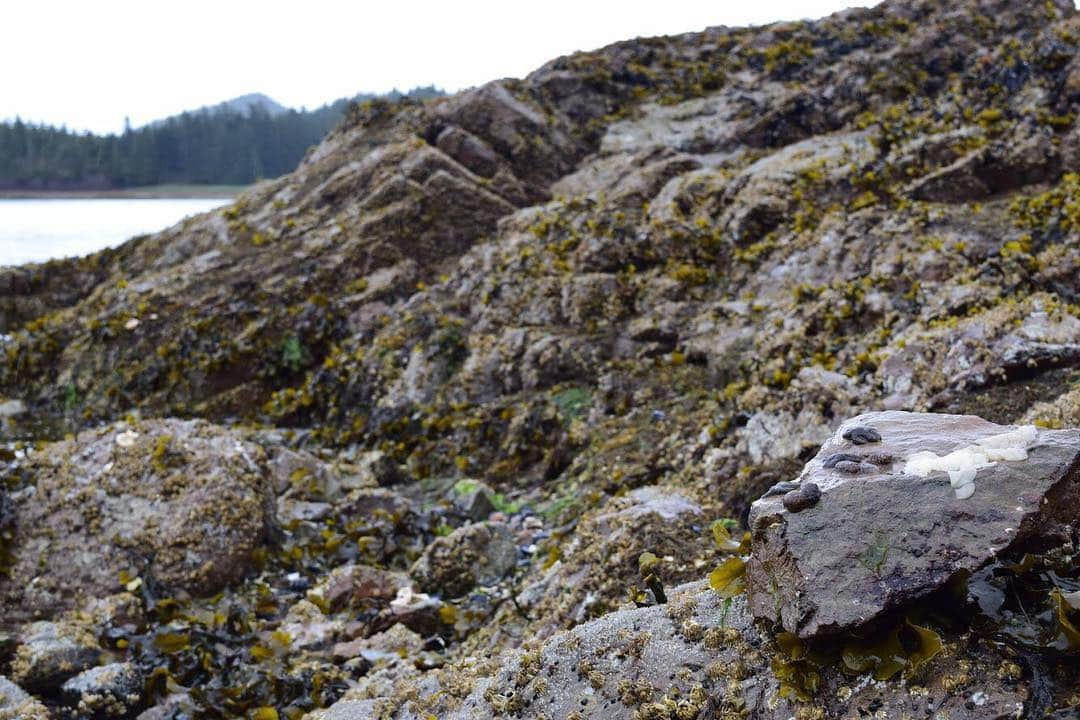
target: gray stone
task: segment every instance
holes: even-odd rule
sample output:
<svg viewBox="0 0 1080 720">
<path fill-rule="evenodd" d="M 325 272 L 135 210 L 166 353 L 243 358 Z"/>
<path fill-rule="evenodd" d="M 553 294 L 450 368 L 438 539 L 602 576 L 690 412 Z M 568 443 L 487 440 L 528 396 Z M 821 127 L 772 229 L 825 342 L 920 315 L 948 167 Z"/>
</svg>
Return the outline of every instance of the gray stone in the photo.
<svg viewBox="0 0 1080 720">
<path fill-rule="evenodd" d="M 92 633 L 84 627 L 64 622 L 35 622 L 25 628 L 11 666 L 12 679 L 23 687 L 33 692 L 52 690 L 74 675 L 97 664 L 101 652 Z"/>
<path fill-rule="evenodd" d="M 471 520 L 476 521 L 484 520 L 496 509 L 492 501 L 494 492 L 487 484 L 467 478 L 456 483 L 452 489 L 452 501 L 456 509 Z"/>
<path fill-rule="evenodd" d="M 4 677 L 0 675 L 0 720 L 48 720 L 50 716 L 47 710 L 38 702 L 17 685 Z"/>
<path fill-rule="evenodd" d="M 320 720 L 375 720 L 380 717 L 380 710 L 390 703 L 384 699 L 368 699 L 366 700 L 346 700 L 337 703 L 330 708 L 317 714 Z"/>
<path fill-rule="evenodd" d="M 62 687 L 62 696 L 66 704 L 76 712 L 79 718 L 92 718 L 96 720 L 127 717 L 138 709 L 143 700 L 143 680 L 136 668 L 131 663 L 112 663 L 87 670 L 68 680 Z"/>
<path fill-rule="evenodd" d="M 27 409 L 25 403 L 18 399 L 0 401 L 0 418 L 8 418 L 23 414 Z"/>
<path fill-rule="evenodd" d="M 760 718 L 764 720 L 788 720 L 793 717 L 860 718 L 868 706 L 877 708 L 881 717 L 906 717 L 917 706 L 936 708 L 938 717 L 962 720 L 1014 717 L 1030 695 L 1027 683 L 998 675 L 1008 651 L 987 645 L 977 650 L 965 649 L 947 658 L 943 653 L 929 662 L 919 694 L 899 677 L 882 683 L 849 676 L 838 664 L 819 668 L 819 688 L 811 703 L 798 703 L 784 693 L 770 664 L 783 658 L 752 616 L 742 595 L 727 602 L 700 581 L 672 588 L 667 605 L 619 610 L 535 644 L 498 656 L 480 673 L 475 660 L 425 674 L 422 680 L 407 675 L 391 686 L 349 692 L 331 708 L 313 713 L 309 720 L 366 720 L 372 718 L 461 720 L 510 716 L 523 719 L 638 720 L 645 718 Z M 966 669 L 962 679 L 954 670 L 960 660 Z M 459 690 L 467 680 L 470 689 L 463 697 Z"/>
<path fill-rule="evenodd" d="M 137 720 L 172 720 L 177 717 L 191 717 L 196 711 L 195 705 L 190 695 L 186 693 L 172 693 L 158 704 L 144 711 L 137 716 Z"/>
<path fill-rule="evenodd" d="M 803 638 L 855 629 L 888 611 L 926 596 L 962 573 L 974 571 L 1004 553 L 1044 550 L 1067 540 L 1080 508 L 1080 431 L 1038 431 L 1023 460 L 1001 461 L 977 470 L 974 495 L 962 499 L 945 472 L 932 472 L 924 478 L 905 470 L 905 460 L 919 451 L 945 455 L 1016 428 L 997 425 L 972 416 L 887 412 L 865 414 L 846 422 L 802 471 L 801 484 L 815 483 L 822 490 L 819 503 L 796 514 L 786 510 L 779 496 L 762 497 L 751 506 L 750 521 L 754 550 L 747 569 L 750 605 L 755 615 L 778 623 Z M 896 458 L 890 464 L 862 463 L 857 475 L 843 474 L 840 462 L 827 467 L 828 459 L 840 453 Z M 882 435 L 882 442 L 858 448 L 842 434 L 855 424 L 871 427 Z"/>
<path fill-rule="evenodd" d="M 411 574 L 423 591 L 439 594 L 448 597 L 459 597 L 478 585 L 492 585 L 500 580 L 516 566 L 517 548 L 512 532 L 505 523 L 491 522 L 479 522 L 457 529 L 448 536 L 439 538 L 430 544 L 411 569 Z"/>
<path fill-rule="evenodd" d="M 5 487 L 0 486 L 0 534 L 5 531 L 15 522 L 15 511 L 14 502 Z M 0 538 L 0 542 L 4 542 L 4 538 Z"/>
</svg>

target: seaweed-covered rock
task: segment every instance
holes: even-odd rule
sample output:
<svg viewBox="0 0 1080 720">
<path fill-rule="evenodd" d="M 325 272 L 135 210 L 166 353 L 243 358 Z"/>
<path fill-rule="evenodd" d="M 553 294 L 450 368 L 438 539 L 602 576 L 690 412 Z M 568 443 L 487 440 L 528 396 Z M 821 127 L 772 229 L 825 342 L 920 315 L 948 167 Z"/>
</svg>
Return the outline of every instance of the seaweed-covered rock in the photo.
<svg viewBox="0 0 1080 720">
<path fill-rule="evenodd" d="M 66 680 L 76 674 L 97 664 L 102 652 L 93 635 L 86 626 L 71 622 L 42 622 L 31 623 L 24 629 L 11 666 L 12 680 L 33 692 L 54 690 Z"/>
<path fill-rule="evenodd" d="M 75 717 L 97 720 L 129 717 L 140 708 L 143 698 L 143 678 L 131 663 L 111 663 L 84 671 L 65 682 L 61 689 L 65 703 L 72 711 Z"/>
<path fill-rule="evenodd" d="M 18 686 L 3 676 L 0 676 L 0 720 L 50 720 L 50 715 L 47 709 Z"/>
<path fill-rule="evenodd" d="M 273 518 L 269 480 L 261 447 L 242 441 L 238 434 L 201 421 L 165 420 L 115 424 L 79 434 L 77 438 L 43 446 L 18 463 L 18 472 L 32 484 L 32 492 L 20 492 L 12 548 L 15 559 L 10 576 L 0 576 L 0 600 L 8 617 L 39 616 L 75 605 L 79 599 L 109 595 L 119 589 L 122 571 L 169 591 L 208 594 L 241 577 L 249 568 L 251 553 L 262 544 Z"/>
<path fill-rule="evenodd" d="M 797 478 L 801 485 L 814 484 L 820 488 L 819 502 L 798 512 L 789 511 L 779 495 L 769 495 L 754 502 L 750 515 L 753 549 L 747 572 L 751 609 L 758 616 L 778 623 L 803 638 L 854 630 L 892 609 L 904 606 L 993 561 L 999 554 L 1046 550 L 1071 541 L 1080 513 L 1080 430 L 1057 431 L 999 426 L 976 417 L 891 411 L 862 415 L 845 422 Z"/>
<path fill-rule="evenodd" d="M 410 572 L 422 590 L 450 597 L 459 597 L 478 585 L 490 585 L 496 583 L 515 567 L 517 558 L 517 546 L 512 533 L 505 523 L 483 521 L 470 524 L 432 542 L 413 566 Z"/>
</svg>

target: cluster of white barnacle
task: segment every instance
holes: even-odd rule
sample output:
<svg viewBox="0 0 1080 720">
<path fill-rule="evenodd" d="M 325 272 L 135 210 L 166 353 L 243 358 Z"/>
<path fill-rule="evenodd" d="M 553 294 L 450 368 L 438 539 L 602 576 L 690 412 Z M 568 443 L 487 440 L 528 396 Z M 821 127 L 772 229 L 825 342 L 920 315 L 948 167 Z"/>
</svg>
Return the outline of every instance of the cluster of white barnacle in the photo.
<svg viewBox="0 0 1080 720">
<path fill-rule="evenodd" d="M 1036 426 L 1028 425 L 1011 431 L 979 439 L 974 443 L 943 456 L 927 451 L 915 453 L 907 459 L 903 472 L 908 474 L 925 477 L 936 471 L 947 472 L 958 499 L 970 498 L 975 492 L 974 480 L 979 469 L 991 466 L 1000 461 L 1021 461 L 1028 458 L 1028 450 L 1037 438 L 1038 432 Z"/>
</svg>

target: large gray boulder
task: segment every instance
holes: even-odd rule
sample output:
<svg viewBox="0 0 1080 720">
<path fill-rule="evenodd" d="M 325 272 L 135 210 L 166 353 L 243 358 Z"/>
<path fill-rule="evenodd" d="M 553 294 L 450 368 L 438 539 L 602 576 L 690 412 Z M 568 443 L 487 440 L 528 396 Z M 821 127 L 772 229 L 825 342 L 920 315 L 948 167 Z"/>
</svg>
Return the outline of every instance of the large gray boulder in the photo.
<svg viewBox="0 0 1080 720">
<path fill-rule="evenodd" d="M 0 608 L 8 619 L 47 617 L 58 610 L 76 607 L 81 599 L 107 596 L 119 590 L 123 570 L 172 591 L 207 595 L 240 578 L 250 566 L 251 552 L 260 546 L 274 517 L 264 451 L 233 432 L 203 421 L 155 420 L 132 424 L 120 423 L 81 433 L 74 439 L 48 444 L 21 460 L 16 471 L 30 483 L 13 496 L 16 518 L 11 546 L 15 558 L 9 576 L 0 574 Z"/>
<path fill-rule="evenodd" d="M 767 495 L 753 504 L 749 520 L 753 537 L 753 553 L 747 568 L 750 606 L 755 616 L 779 623 L 786 630 L 804 638 L 856 629 L 886 612 L 928 595 L 955 577 L 989 564 L 998 554 L 1049 549 L 1068 540 L 1080 514 L 1080 430 L 1051 431 L 997 425 L 976 417 L 891 411 L 861 415 L 844 423 L 799 476 L 797 489 Z M 821 495 L 815 504 L 810 485 L 816 485 Z"/>
</svg>

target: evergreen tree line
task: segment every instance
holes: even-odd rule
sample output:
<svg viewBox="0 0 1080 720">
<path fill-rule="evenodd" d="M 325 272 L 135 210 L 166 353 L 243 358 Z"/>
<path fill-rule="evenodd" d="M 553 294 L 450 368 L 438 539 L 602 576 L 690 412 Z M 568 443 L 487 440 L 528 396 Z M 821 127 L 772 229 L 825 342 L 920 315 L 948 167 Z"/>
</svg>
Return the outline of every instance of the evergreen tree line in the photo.
<svg viewBox="0 0 1080 720">
<path fill-rule="evenodd" d="M 25 123 L 18 119 L 0 125 L 0 190 L 101 190 L 167 184 L 245 185 L 261 178 L 275 177 L 293 170 L 309 148 L 320 141 L 344 116 L 350 104 L 378 97 L 373 95 L 360 95 L 351 99 L 342 99 L 311 111 L 288 110 L 274 115 L 259 107 L 245 112 L 217 108 L 188 112 L 134 130 L 129 127 L 120 135 L 98 135 L 72 132 L 66 129 Z M 433 86 L 411 90 L 408 95 L 424 98 L 443 94 Z M 395 100 L 403 95 L 395 91 L 383 97 Z"/>
</svg>

